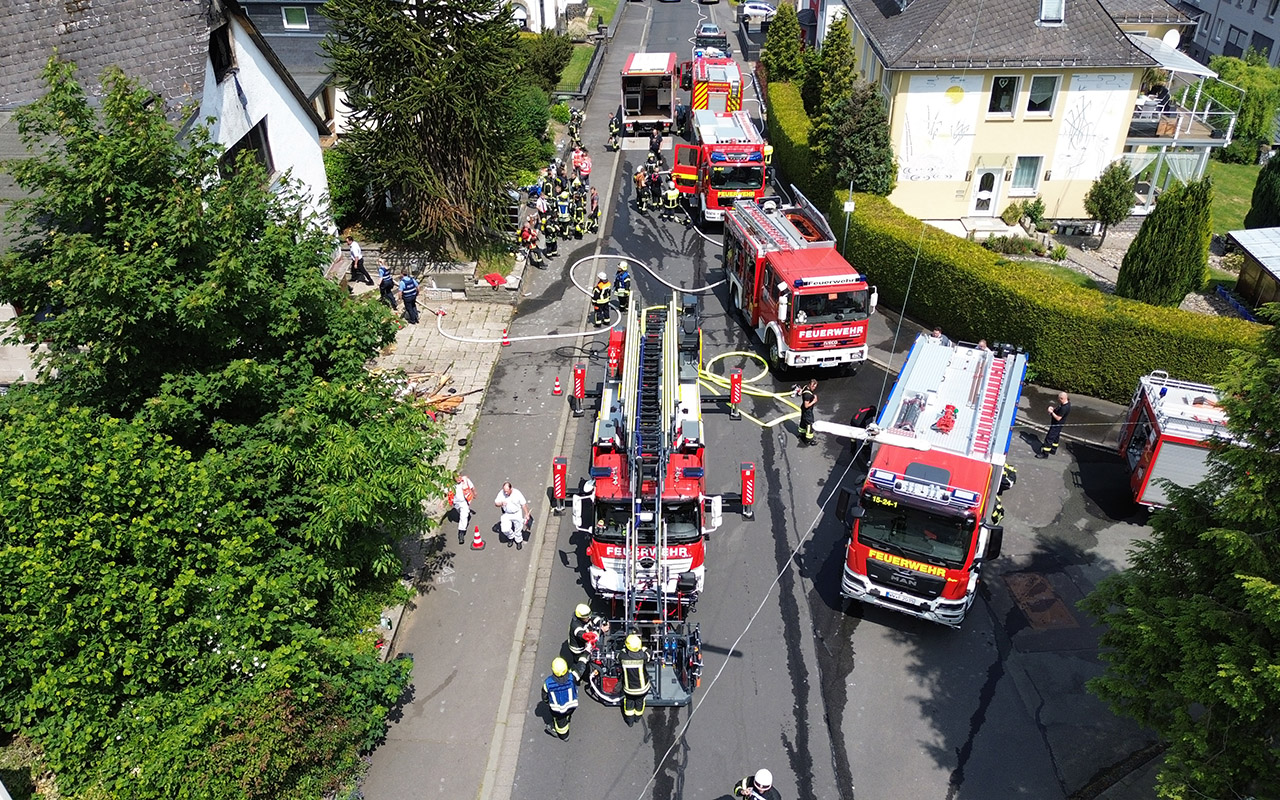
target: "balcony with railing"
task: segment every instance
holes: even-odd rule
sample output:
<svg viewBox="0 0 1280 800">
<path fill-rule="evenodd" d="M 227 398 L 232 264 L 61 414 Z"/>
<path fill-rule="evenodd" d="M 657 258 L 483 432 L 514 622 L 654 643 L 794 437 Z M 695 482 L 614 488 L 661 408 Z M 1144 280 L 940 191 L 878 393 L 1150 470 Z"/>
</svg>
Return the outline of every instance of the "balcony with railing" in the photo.
<svg viewBox="0 0 1280 800">
<path fill-rule="evenodd" d="M 1230 143 L 1235 128 L 1237 112 L 1225 103 L 1224 99 L 1237 101 L 1244 92 L 1220 79 L 1212 70 L 1158 40 L 1130 34 L 1131 40 L 1161 65 L 1153 73 L 1165 76 L 1163 83 L 1138 96 L 1128 129 L 1126 146 L 1222 147 Z"/>
</svg>

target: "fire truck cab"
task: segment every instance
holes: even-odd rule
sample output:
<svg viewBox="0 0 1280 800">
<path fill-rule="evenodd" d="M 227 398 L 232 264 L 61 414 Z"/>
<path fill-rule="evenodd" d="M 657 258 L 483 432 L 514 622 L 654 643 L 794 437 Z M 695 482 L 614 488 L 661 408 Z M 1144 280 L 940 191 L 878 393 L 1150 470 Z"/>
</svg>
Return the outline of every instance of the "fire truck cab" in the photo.
<svg viewBox="0 0 1280 800">
<path fill-rule="evenodd" d="M 1018 348 L 998 344 L 994 350 L 941 343 L 923 334 L 917 338 L 877 422 L 861 436 L 869 446 L 868 471 L 859 490 L 843 489 L 836 512 L 851 528 L 841 589 L 843 596 L 957 628 L 974 600 L 983 563 L 999 555 L 1003 538 L 1001 493 L 1014 484 L 1014 475 L 1005 465 L 1028 357 Z M 850 435 L 831 423 L 818 423 L 815 430 Z"/>
<path fill-rule="evenodd" d="M 624 135 L 631 135 L 656 128 L 665 133 L 670 131 L 675 124 L 676 56 L 675 52 L 655 53 L 642 52 L 629 55 L 621 73 L 621 84 L 622 102 L 620 119 Z"/>
<path fill-rule="evenodd" d="M 738 200 L 746 198 L 753 200 L 763 197 L 765 191 L 766 167 L 764 160 L 765 140 L 756 129 L 747 112 L 720 113 L 707 110 L 698 110 L 693 113 L 692 144 L 675 143 L 672 175 L 678 190 L 686 195 L 696 221 L 722 222 L 729 207 Z"/>
<path fill-rule="evenodd" d="M 1158 370 L 1141 378 L 1130 405 L 1119 441 L 1119 454 L 1125 459 L 1130 471 L 1130 488 L 1136 504 L 1156 508 L 1165 506 L 1169 499 L 1164 481 L 1183 487 L 1191 487 L 1207 476 L 1209 448 L 1214 440 L 1232 441 L 1233 437 L 1227 429 L 1228 414 L 1219 406 L 1217 390 L 1212 386 L 1170 379 L 1166 371 Z"/>
<path fill-rule="evenodd" d="M 793 186 L 797 204 L 784 206 L 776 197 L 757 200 L 735 200 L 725 217 L 724 256 L 731 305 L 764 343 L 770 367 L 781 372 L 789 367 L 853 367 L 867 358 L 867 324 L 878 303 L 878 292 L 835 249 L 835 238 L 821 212 Z"/>
</svg>

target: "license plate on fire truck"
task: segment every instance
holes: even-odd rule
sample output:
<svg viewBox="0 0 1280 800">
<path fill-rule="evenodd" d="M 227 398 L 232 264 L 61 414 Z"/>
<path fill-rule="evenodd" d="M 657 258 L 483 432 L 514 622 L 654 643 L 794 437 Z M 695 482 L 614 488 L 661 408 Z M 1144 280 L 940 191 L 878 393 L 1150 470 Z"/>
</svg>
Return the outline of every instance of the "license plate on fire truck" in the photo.
<svg viewBox="0 0 1280 800">
<path fill-rule="evenodd" d="M 921 605 L 921 601 L 917 598 L 905 593 L 889 589 L 880 588 L 879 592 L 888 599 L 908 604 L 913 606 L 917 606 Z"/>
</svg>

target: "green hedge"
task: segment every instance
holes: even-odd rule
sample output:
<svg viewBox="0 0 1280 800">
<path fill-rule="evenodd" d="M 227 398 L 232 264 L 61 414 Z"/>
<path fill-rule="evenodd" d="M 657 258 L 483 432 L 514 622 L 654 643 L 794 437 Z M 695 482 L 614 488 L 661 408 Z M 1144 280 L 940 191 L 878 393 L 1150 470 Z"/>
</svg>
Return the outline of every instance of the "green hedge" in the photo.
<svg viewBox="0 0 1280 800">
<path fill-rule="evenodd" d="M 808 196 L 811 190 L 810 176 L 811 172 L 809 143 L 808 139 L 812 125 L 804 108 L 798 85 L 785 82 L 769 82 L 767 94 L 768 139 L 774 148 L 773 163 L 785 178 Z"/>
<path fill-rule="evenodd" d="M 1179 379 L 1213 383 L 1225 365 L 1228 350 L 1257 347 L 1263 327 L 1255 323 L 1152 306 L 1085 289 L 1005 259 L 978 245 L 924 224 L 877 196 L 856 194 L 857 209 L 851 219 L 847 254 L 853 266 L 865 269 L 887 307 L 906 311 L 911 318 L 940 326 L 953 338 L 1011 342 L 1028 349 L 1037 384 L 1124 403 L 1129 400 L 1139 377 L 1160 368 Z M 829 210 L 830 219 L 841 219 L 847 192 L 837 192 Z M 918 247 L 920 260 L 911 276 Z"/>
</svg>

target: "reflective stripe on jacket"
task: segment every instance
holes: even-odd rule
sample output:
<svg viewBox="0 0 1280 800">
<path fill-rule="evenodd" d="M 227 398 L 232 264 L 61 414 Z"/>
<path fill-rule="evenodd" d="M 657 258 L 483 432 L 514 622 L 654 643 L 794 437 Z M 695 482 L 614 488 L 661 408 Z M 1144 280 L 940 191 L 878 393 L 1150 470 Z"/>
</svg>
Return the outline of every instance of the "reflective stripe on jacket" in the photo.
<svg viewBox="0 0 1280 800">
<path fill-rule="evenodd" d="M 544 693 L 551 710 L 556 713 L 562 713 L 578 708 L 578 694 L 576 681 L 571 673 L 562 677 L 548 676 L 544 683 Z"/>
<path fill-rule="evenodd" d="M 622 655 L 620 660 L 623 672 L 623 690 L 628 695 L 637 696 L 649 694 L 650 686 L 646 665 L 646 658 L 643 652 L 639 653 L 626 652 Z"/>
</svg>

